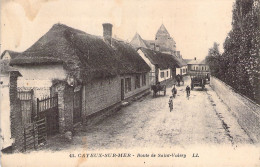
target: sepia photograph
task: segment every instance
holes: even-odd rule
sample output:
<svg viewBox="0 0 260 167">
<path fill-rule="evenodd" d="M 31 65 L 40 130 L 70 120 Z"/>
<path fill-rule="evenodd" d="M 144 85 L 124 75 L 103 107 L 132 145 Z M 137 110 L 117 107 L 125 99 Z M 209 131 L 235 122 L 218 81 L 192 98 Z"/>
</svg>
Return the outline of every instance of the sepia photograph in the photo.
<svg viewBox="0 0 260 167">
<path fill-rule="evenodd" d="M 0 132 L 0 167 L 51 167 L 62 166 L 66 167 L 105 166 L 157 166 L 200 167 L 208 166 L 217 167 L 227 166 L 232 167 L 260 167 L 260 0 L 90 0 L 0 0 L 1 17 L 0 22 Z"/>
</svg>

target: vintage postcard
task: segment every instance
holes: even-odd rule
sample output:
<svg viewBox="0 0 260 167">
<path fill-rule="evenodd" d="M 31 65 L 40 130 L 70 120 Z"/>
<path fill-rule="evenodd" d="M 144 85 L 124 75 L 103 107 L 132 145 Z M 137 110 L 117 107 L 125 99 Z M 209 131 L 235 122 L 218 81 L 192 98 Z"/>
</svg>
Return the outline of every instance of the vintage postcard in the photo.
<svg viewBox="0 0 260 167">
<path fill-rule="evenodd" d="M 1 163 L 2 167 L 48 167 L 55 166 L 74 167 L 97 166 L 131 166 L 223 167 L 260 167 L 260 0 L 84 0 L 1 0 L 0 73 Z"/>
</svg>

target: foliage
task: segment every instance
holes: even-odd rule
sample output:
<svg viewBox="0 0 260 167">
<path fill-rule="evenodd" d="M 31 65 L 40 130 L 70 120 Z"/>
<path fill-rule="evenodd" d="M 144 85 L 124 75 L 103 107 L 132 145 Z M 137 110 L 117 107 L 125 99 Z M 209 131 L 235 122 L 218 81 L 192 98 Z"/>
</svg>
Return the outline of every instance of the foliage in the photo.
<svg viewBox="0 0 260 167">
<path fill-rule="evenodd" d="M 234 88 L 234 89 L 250 98 L 258 103 L 260 103 L 260 39 L 260 0 L 236 0 L 233 7 L 232 29 L 227 36 L 223 46 L 225 51 L 221 55 L 218 51 L 217 45 L 215 42 L 213 47 L 209 49 L 209 54 L 206 59 L 210 67 L 212 75 L 213 75 L 225 82 Z"/>
</svg>

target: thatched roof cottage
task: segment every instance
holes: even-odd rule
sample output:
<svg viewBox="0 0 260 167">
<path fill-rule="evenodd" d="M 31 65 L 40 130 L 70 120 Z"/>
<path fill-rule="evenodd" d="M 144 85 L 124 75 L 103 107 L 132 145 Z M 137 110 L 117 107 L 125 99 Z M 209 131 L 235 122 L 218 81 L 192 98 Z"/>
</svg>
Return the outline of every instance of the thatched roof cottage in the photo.
<svg viewBox="0 0 260 167">
<path fill-rule="evenodd" d="M 137 49 L 137 51 L 139 54 L 148 65 L 150 66 L 151 70 L 149 74 L 150 82 L 151 84 L 155 84 L 158 82 L 163 82 L 171 78 L 173 78 L 177 75 L 175 74 L 180 74 L 179 71 L 183 72 L 185 71 L 181 69 L 187 67 L 185 66 L 186 64 L 179 58 L 174 55 L 172 55 L 149 49 L 142 47 L 141 47 Z"/>
<path fill-rule="evenodd" d="M 59 126 L 61 132 L 71 129 L 73 124 L 86 119 L 89 116 L 117 104 L 126 99 L 149 90 L 149 83 L 148 74 L 150 68 L 130 44 L 112 38 L 112 24 L 107 23 L 103 25 L 104 32 L 103 37 L 95 36 L 62 24 L 56 24 L 34 44 L 25 51 L 21 53 L 15 58 L 11 60 L 11 65 L 19 69 L 23 77 L 18 80 L 18 87 L 25 89 L 34 89 L 39 93 L 33 93 L 37 96 L 44 96 L 58 93 L 59 99 L 59 120 Z"/>
</svg>

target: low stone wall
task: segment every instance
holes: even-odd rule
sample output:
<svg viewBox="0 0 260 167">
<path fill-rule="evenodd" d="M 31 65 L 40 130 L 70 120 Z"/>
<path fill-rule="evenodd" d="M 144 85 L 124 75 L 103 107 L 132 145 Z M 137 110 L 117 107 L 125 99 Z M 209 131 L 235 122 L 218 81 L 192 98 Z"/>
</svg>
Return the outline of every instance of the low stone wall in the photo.
<svg viewBox="0 0 260 167">
<path fill-rule="evenodd" d="M 228 85 L 216 78 L 211 76 L 211 79 L 210 84 L 213 89 L 234 114 L 237 118 L 240 125 L 245 131 L 253 141 L 255 143 L 260 143 L 260 105 L 257 104 L 252 101 L 246 97 L 236 92 Z"/>
</svg>

